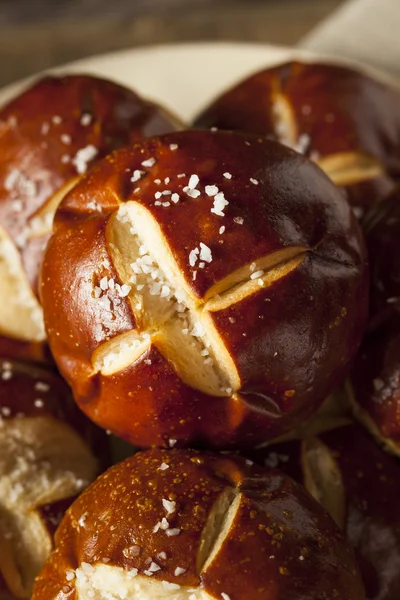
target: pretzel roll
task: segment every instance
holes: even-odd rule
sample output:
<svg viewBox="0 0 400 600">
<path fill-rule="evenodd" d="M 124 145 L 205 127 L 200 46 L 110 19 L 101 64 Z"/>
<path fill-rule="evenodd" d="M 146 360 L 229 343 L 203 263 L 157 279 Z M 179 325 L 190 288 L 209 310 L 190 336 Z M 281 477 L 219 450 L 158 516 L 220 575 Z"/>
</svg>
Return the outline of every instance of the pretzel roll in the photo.
<svg viewBox="0 0 400 600">
<path fill-rule="evenodd" d="M 400 188 L 391 193 L 382 203 L 369 212 L 364 225 L 371 266 L 371 304 L 370 311 L 371 319 L 370 328 L 374 329 L 383 321 L 395 312 L 400 313 Z"/>
<path fill-rule="evenodd" d="M 245 131 L 266 135 L 305 154 L 319 165 L 337 185 L 343 187 L 358 217 L 362 217 L 368 208 L 385 196 L 394 186 L 393 179 L 400 176 L 400 95 L 397 91 L 361 73 L 346 67 L 323 64 L 304 64 L 297 62 L 292 62 L 264 70 L 246 79 L 221 96 L 196 119 L 195 126 Z"/>
<path fill-rule="evenodd" d="M 70 600 L 118 597 L 128 600 L 157 598 L 187 600 L 261 600 L 281 597 L 293 600 L 331 598 L 362 600 L 364 595 L 352 553 L 345 543 L 339 530 L 324 510 L 296 483 L 278 471 L 263 469 L 235 456 L 200 453 L 189 450 L 150 450 L 138 454 L 113 467 L 86 490 L 67 512 L 56 534 L 56 549 L 37 579 L 32 600 L 55 600 L 63 593 Z"/>
<path fill-rule="evenodd" d="M 73 389 L 78 404 L 97 423 L 138 446 L 185 444 L 206 444 L 213 447 L 251 446 L 283 433 L 310 415 L 343 377 L 350 359 L 356 352 L 363 329 L 367 301 L 365 255 L 359 229 L 347 203 L 326 176 L 308 160 L 275 142 L 236 134 L 188 131 L 152 139 L 115 153 L 95 167 L 65 199 L 57 214 L 55 228 L 44 261 L 41 293 L 50 345 L 59 368 Z"/>
<path fill-rule="evenodd" d="M 348 396 L 356 417 L 392 452 L 400 454 L 400 259 L 400 195 L 398 191 L 390 196 L 370 213 L 365 223 L 366 235 L 371 267 L 371 304 L 368 330 L 354 365 L 347 387 Z"/>
<path fill-rule="evenodd" d="M 9 592 L 18 598 L 29 598 L 34 579 L 52 548 L 54 531 L 63 513 L 74 497 L 96 477 L 98 464 L 89 446 L 88 429 L 83 418 L 69 397 L 69 390 L 63 381 L 53 373 L 30 365 L 0 359 L 0 573 L 4 583 L 0 585 L 0 598 L 6 583 Z"/>
<path fill-rule="evenodd" d="M 400 510 L 398 501 L 400 490 L 400 466 L 397 459 L 384 452 L 361 426 L 354 424 L 327 432 L 317 437 L 312 437 L 271 448 L 256 457 L 262 464 L 280 468 L 305 486 L 308 491 L 327 509 L 338 524 L 345 532 L 348 541 L 354 549 L 362 574 L 368 600 L 397 600 L 400 596 L 400 572 L 398 567 L 400 552 Z"/>
<path fill-rule="evenodd" d="M 30 342 L 42 341 L 44 337 L 42 311 L 36 295 L 38 276 L 45 246 L 51 232 L 53 216 L 57 206 L 67 191 L 77 183 L 89 165 L 119 147 L 147 136 L 172 131 L 179 127 L 177 120 L 155 104 L 143 100 L 133 92 L 114 83 L 89 76 L 45 77 L 25 91 L 0 111 L 0 274 L 3 298 L 7 298 L 7 302 L 2 302 L 0 310 L 0 334 Z"/>
</svg>

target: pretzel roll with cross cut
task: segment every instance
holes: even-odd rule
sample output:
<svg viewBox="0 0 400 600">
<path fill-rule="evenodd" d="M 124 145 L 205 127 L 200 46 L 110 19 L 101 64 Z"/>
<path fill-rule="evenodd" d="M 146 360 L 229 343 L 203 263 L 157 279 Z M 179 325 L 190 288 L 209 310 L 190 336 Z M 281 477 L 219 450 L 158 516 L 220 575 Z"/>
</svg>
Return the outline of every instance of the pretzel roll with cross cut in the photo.
<svg viewBox="0 0 400 600">
<path fill-rule="evenodd" d="M 276 598 L 306 600 L 364 600 L 364 592 L 351 549 L 346 544 L 340 531 L 322 507 L 295 482 L 278 471 L 258 467 L 239 457 L 195 452 L 190 450 L 153 450 L 140 453 L 113 467 L 86 490 L 67 512 L 56 534 L 56 548 L 36 581 L 32 600 L 56 600 L 63 595 L 70 600 L 118 598 L 149 600 L 155 598 L 173 600 L 262 600 Z"/>
<path fill-rule="evenodd" d="M 53 216 L 57 206 L 64 196 L 80 179 L 89 165 L 117 148 L 147 136 L 165 133 L 180 128 L 178 120 L 153 103 L 143 100 L 132 91 L 109 81 L 85 75 L 72 75 L 61 77 L 50 76 L 40 80 L 13 100 L 0 111 L 0 274 L 3 298 L 0 307 L 0 334 L 26 342 L 41 342 L 45 339 L 42 311 L 37 295 L 37 282 L 45 246 L 51 233 Z"/>
<path fill-rule="evenodd" d="M 400 91 L 351 68 L 329 64 L 290 62 L 254 74 L 223 94 L 199 115 L 195 121 L 195 127 L 216 127 L 222 129 L 245 131 L 268 136 L 303 153 L 317 163 L 337 185 L 343 188 L 358 217 L 362 218 L 369 208 L 391 191 L 400 175 Z"/>
<path fill-rule="evenodd" d="M 77 495 L 97 476 L 99 463 L 94 454 L 99 440 L 92 424 L 78 411 L 63 380 L 50 371 L 20 362 L 0 359 L 0 598 L 30 598 L 34 579 L 52 549 L 54 532 L 66 509 Z M 101 442 L 104 447 L 104 439 L 101 435 Z"/>
<path fill-rule="evenodd" d="M 60 205 L 43 265 L 41 292 L 50 346 L 61 372 L 73 388 L 78 405 L 97 423 L 138 446 L 186 444 L 207 444 L 212 447 L 254 446 L 289 429 L 310 415 L 345 375 L 349 362 L 357 350 L 365 323 L 367 276 L 362 236 L 347 202 L 322 171 L 307 159 L 275 142 L 239 134 L 188 131 L 155 138 L 116 152 L 93 168 Z"/>
</svg>

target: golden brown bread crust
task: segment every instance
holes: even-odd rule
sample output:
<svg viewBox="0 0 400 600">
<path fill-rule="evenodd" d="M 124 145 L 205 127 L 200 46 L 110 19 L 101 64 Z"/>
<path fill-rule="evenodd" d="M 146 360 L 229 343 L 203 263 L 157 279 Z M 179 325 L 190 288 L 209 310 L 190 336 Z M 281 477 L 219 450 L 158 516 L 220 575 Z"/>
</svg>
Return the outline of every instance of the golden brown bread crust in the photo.
<svg viewBox="0 0 400 600">
<path fill-rule="evenodd" d="M 11 359 L 22 360 L 35 363 L 54 364 L 54 362 L 47 344 L 43 343 L 25 342 L 0 335 L 0 357 L 7 357 Z"/>
<path fill-rule="evenodd" d="M 399 92 L 373 79 L 350 68 L 325 64 L 305 64 L 297 62 L 292 62 L 264 70 L 244 80 L 221 96 L 196 119 L 194 126 L 246 131 L 265 135 L 292 146 L 320 164 L 338 185 L 343 186 L 358 216 L 362 217 L 368 208 L 384 197 L 394 185 L 392 178 L 398 178 L 400 174 L 400 109 Z M 351 158 L 355 154 L 362 169 L 361 174 L 347 171 L 345 157 Z M 326 159 L 337 156 L 341 158 L 343 171 L 339 178 L 335 166 L 326 164 Z"/>
<path fill-rule="evenodd" d="M 89 165 L 103 157 L 115 149 L 144 137 L 173 131 L 182 127 L 178 121 L 157 105 L 144 100 L 132 91 L 113 82 L 86 75 L 70 75 L 61 77 L 49 76 L 40 80 L 13 100 L 0 111 L 0 245 L 11 241 L 18 250 L 15 260 L 21 260 L 23 270 L 35 294 L 44 250 L 51 232 L 53 213 L 66 191 L 78 181 Z M 0 320 L 0 333 L 25 340 L 23 332 L 7 331 L 7 323 Z M 10 255 L 10 250 L 0 248 L 0 263 L 2 253 Z M 30 336 L 27 341 L 38 341 L 39 334 Z"/>
<path fill-rule="evenodd" d="M 76 592 L 85 576 L 89 581 L 99 566 L 116 567 L 115 573 L 131 573 L 134 581 L 171 584 L 181 592 L 201 590 L 207 598 L 229 598 L 233 600 L 263 600 L 280 596 L 288 600 L 362 600 L 364 595 L 352 554 L 334 523 L 309 495 L 292 480 L 278 471 L 262 469 L 239 457 L 207 454 L 178 450 L 151 450 L 137 454 L 109 470 L 82 494 L 67 512 L 56 534 L 56 549 L 37 579 L 32 600 L 55 600 L 62 591 L 69 600 L 87 597 Z M 222 498 L 228 499 L 219 522 L 215 521 L 215 530 L 210 529 L 211 521 Z M 167 529 L 159 527 L 167 521 Z M 137 596 L 126 594 L 127 600 Z"/>
<path fill-rule="evenodd" d="M 400 489 L 400 466 L 397 459 L 384 452 L 363 429 L 360 425 L 354 424 L 323 433 L 317 438 L 294 442 L 272 448 L 261 457 L 262 463 L 273 464 L 282 469 L 307 487 L 326 508 L 334 507 L 334 516 L 340 515 L 341 526 L 346 533 L 347 540 L 355 550 L 363 578 L 368 600 L 397 600 L 400 596 L 400 573 L 398 567 L 400 547 L 400 510 L 398 501 Z M 333 460 L 334 468 L 329 471 L 327 458 Z M 327 492 L 328 489 L 332 494 L 329 498 Z"/>
<path fill-rule="evenodd" d="M 231 133 L 183 132 L 146 141 L 115 153 L 95 167 L 66 198 L 57 214 L 54 234 L 49 244 L 43 267 L 41 293 L 50 345 L 59 368 L 72 387 L 78 404 L 95 422 L 139 446 L 168 445 L 170 439 L 183 443 L 209 444 L 213 447 L 253 446 L 288 430 L 308 416 L 341 380 L 356 351 L 363 331 L 367 299 L 366 259 L 359 228 L 345 200 L 319 168 L 296 153 L 270 141 Z M 110 373 L 95 368 L 94 353 L 137 327 L 140 334 L 145 330 L 143 313 L 137 310 L 136 288 L 119 269 L 118 243 L 113 228 L 123 226 L 128 208 L 140 209 L 161 228 L 157 235 L 170 250 L 187 292 L 208 329 L 212 326 L 222 341 L 214 361 L 218 362 L 224 351 L 236 369 L 239 383 L 210 394 L 200 386 L 185 383 L 176 371 L 177 356 L 155 335 L 143 356 Z M 243 267 L 246 281 L 253 284 L 251 266 L 259 261 L 297 252 L 293 259 L 266 269 L 265 280 L 240 301 L 236 297 L 229 306 L 208 309 L 207 299 L 227 276 Z M 229 203 L 223 217 L 211 212 L 217 201 L 205 193 L 205 186 L 217 186 Z M 191 265 L 191 252 L 203 242 L 212 252 L 212 261 Z M 163 204 L 156 198 L 164 189 L 179 196 L 179 202 Z M 190 175 L 199 174 L 197 197 L 187 196 Z M 130 181 L 137 170 L 143 171 L 140 181 Z M 122 294 L 119 285 L 128 285 L 129 295 Z M 210 300 L 224 300 L 228 294 L 221 293 Z M 100 208 L 94 212 L 89 205 L 94 199 Z M 154 159 L 153 167 L 142 167 L 150 159 Z"/>
<path fill-rule="evenodd" d="M 98 450 L 100 445 L 105 446 L 104 438 L 79 411 L 73 402 L 69 390 L 64 381 L 53 372 L 26 363 L 0 359 L 0 575 L 0 598 L 2 593 L 1 580 L 5 589 L 10 589 L 17 598 L 29 598 L 34 578 L 51 549 L 54 532 L 66 509 L 85 486 L 96 476 L 100 462 L 104 462 L 106 451 L 102 450 L 101 460 L 97 460 L 90 449 Z"/>
<path fill-rule="evenodd" d="M 386 446 L 390 450 L 396 453 L 400 452 L 400 304 L 400 192 L 396 191 L 371 211 L 365 223 L 367 245 L 369 251 L 371 270 L 371 304 L 368 330 L 352 370 L 348 389 L 349 397 L 356 415 Z"/>
</svg>

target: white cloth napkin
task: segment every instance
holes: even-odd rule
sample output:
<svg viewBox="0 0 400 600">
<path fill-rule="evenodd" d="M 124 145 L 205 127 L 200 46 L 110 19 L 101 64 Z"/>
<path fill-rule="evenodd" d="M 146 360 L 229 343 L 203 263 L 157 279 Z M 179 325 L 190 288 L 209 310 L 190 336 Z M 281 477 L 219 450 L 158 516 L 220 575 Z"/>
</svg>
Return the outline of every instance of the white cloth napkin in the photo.
<svg viewBox="0 0 400 600">
<path fill-rule="evenodd" d="M 400 76 L 400 0 L 349 0 L 329 17 L 308 34 L 299 44 L 301 48 L 315 52 L 356 60 L 384 71 L 391 75 Z"/>
</svg>

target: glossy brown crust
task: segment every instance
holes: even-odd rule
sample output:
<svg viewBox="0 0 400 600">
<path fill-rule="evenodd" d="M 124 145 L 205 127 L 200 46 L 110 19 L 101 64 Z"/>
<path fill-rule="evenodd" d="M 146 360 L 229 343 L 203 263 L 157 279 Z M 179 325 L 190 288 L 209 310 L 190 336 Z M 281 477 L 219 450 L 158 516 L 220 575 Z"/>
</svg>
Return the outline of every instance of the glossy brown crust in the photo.
<svg viewBox="0 0 400 600">
<path fill-rule="evenodd" d="M 37 363 L 50 364 L 55 364 L 47 344 L 45 343 L 25 342 L 0 335 L 0 356 L 9 358 Z"/>
<path fill-rule="evenodd" d="M 112 82 L 86 75 L 72 75 L 61 77 L 50 76 L 40 80 L 4 107 L 0 113 L 0 224 L 19 246 L 27 276 L 35 290 L 45 245 L 49 237 L 48 233 L 24 241 L 25 233 L 32 224 L 32 220 L 58 190 L 80 175 L 78 163 L 91 164 L 117 148 L 145 137 L 169 132 L 180 128 L 178 120 L 153 103 L 144 100 L 132 91 Z M 94 157 L 90 151 L 86 161 L 84 157 L 87 148 L 94 148 Z M 79 160 L 79 152 L 83 150 L 83 159 Z"/>
<path fill-rule="evenodd" d="M 321 434 L 318 438 L 330 452 L 339 469 L 341 481 L 345 492 L 344 521 L 343 525 L 348 541 L 355 550 L 365 585 L 368 600 L 397 600 L 400 596 L 400 573 L 398 567 L 398 558 L 400 550 L 400 509 L 398 500 L 400 491 L 400 465 L 397 459 L 384 452 L 363 429 L 360 425 L 353 424 Z M 304 455 L 302 459 L 302 441 L 276 446 L 257 458 L 263 462 L 276 465 L 298 481 L 304 484 Z"/>
<path fill-rule="evenodd" d="M 70 600 L 76 597 L 73 583 L 66 581 L 66 572 L 85 564 L 94 565 L 104 563 L 127 570 L 137 569 L 141 577 L 153 559 L 162 568 L 151 577 L 155 580 L 201 589 L 216 598 L 227 596 L 236 600 L 262 600 L 278 596 L 290 600 L 316 600 L 337 598 L 363 600 L 363 590 L 350 552 L 333 522 L 301 488 L 286 476 L 276 471 L 260 469 L 237 457 L 196 453 L 192 451 L 172 451 L 153 450 L 137 454 L 109 470 L 81 495 L 67 512 L 56 535 L 56 550 L 46 564 L 36 583 L 32 600 L 55 600 L 65 585 L 70 587 L 63 591 Z M 214 560 L 198 571 L 196 564 L 201 539 L 211 511 L 220 496 L 230 490 L 237 498 L 237 509 L 231 525 Z M 154 526 L 168 515 L 162 503 L 163 498 L 176 502 L 175 512 L 168 516 L 170 528 L 179 529 L 179 534 L 170 537 L 162 530 L 154 531 Z M 176 567 L 186 570 L 182 575 L 175 575 Z M 84 527 L 78 524 L 84 514 Z M 167 558 L 157 558 L 164 551 Z M 169 466 L 160 470 L 162 464 Z"/>
<path fill-rule="evenodd" d="M 364 328 L 367 297 L 366 259 L 359 229 L 348 206 L 337 189 L 317 167 L 294 152 L 267 140 L 227 133 L 185 132 L 153 139 L 118 152 L 101 162 L 67 197 L 56 215 L 55 232 L 48 248 L 43 267 L 41 293 L 50 345 L 60 370 L 72 387 L 80 407 L 97 423 L 139 446 L 168 444 L 170 437 L 182 443 L 208 444 L 213 447 L 252 446 L 283 433 L 307 417 L 341 380 L 356 351 Z M 108 234 L 111 215 L 126 201 L 135 201 L 145 206 L 158 223 L 192 294 L 201 302 L 211 286 L 235 270 L 273 252 L 298 245 L 310 249 L 301 264 L 289 274 L 232 306 L 209 314 L 240 374 L 241 386 L 239 397 L 213 397 L 197 392 L 182 382 L 154 343 L 146 359 L 152 363 L 138 362 L 110 377 L 94 373 L 91 354 L 106 341 L 135 328 L 135 318 L 128 298 L 119 298 L 116 289 L 107 292 L 114 310 L 108 311 L 94 294 L 94 288 L 105 275 L 121 284 L 111 258 Z M 204 185 L 216 184 L 229 202 L 223 218 L 211 213 L 214 201 L 204 193 Z M 214 258 L 203 270 L 189 265 L 189 252 L 202 242 L 208 245 Z M 180 201 L 167 207 L 155 206 L 155 193 L 163 188 L 154 181 L 170 177 L 167 189 L 180 195 Z M 201 196 L 189 199 L 183 191 L 193 173 L 199 174 Z M 132 173 L 151 157 L 157 162 L 139 182 L 131 183 Z M 95 199 L 102 210 L 93 213 L 88 203 Z M 224 178 L 225 171 L 232 175 L 231 179 Z M 218 233 L 223 224 L 225 233 Z"/>
<path fill-rule="evenodd" d="M 222 95 L 196 119 L 195 126 L 245 131 L 266 135 L 275 139 L 281 139 L 277 130 L 274 112 L 274 99 L 278 93 L 289 103 L 298 132 L 302 139 L 299 149 L 314 160 L 337 153 L 346 152 L 359 152 L 374 157 L 380 161 L 390 176 L 383 182 L 384 192 L 388 191 L 391 176 L 398 177 L 400 173 L 400 105 L 398 92 L 367 76 L 349 68 L 325 64 L 305 64 L 297 62 L 292 62 L 264 70 L 246 79 Z M 376 202 L 375 191 L 379 193 L 381 185 L 372 181 L 361 188 L 357 185 L 348 190 L 351 203 L 363 212 Z"/>
</svg>

